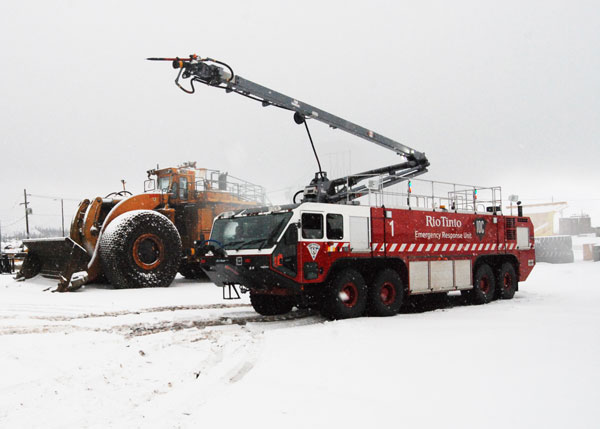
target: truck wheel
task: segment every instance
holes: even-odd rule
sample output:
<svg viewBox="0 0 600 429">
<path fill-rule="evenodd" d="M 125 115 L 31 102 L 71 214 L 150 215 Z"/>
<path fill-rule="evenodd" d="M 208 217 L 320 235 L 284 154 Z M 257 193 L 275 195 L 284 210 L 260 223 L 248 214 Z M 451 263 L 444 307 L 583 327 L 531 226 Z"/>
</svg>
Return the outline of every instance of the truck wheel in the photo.
<svg viewBox="0 0 600 429">
<path fill-rule="evenodd" d="M 180 262 L 182 251 L 181 239 L 176 228 L 168 218 L 157 212 L 146 210 L 135 210 L 123 214 L 114 219 L 106 228 L 100 239 L 99 248 L 100 258 L 103 271 L 111 284 L 116 288 L 166 287 L 171 284 L 177 272 Z"/>
<path fill-rule="evenodd" d="M 392 316 L 398 313 L 403 301 L 404 295 L 404 287 L 400 276 L 394 269 L 385 269 L 378 273 L 374 281 L 368 288 L 368 301 L 367 306 L 369 315 L 376 316 Z"/>
<path fill-rule="evenodd" d="M 512 299 L 516 291 L 517 287 L 518 281 L 514 265 L 508 262 L 503 264 L 498 272 L 497 277 L 497 286 L 499 290 L 499 294 L 500 298 L 505 299 Z"/>
<path fill-rule="evenodd" d="M 250 292 L 250 300 L 253 307 L 256 312 L 262 315 L 268 316 L 275 315 L 279 315 L 287 313 L 293 308 L 293 302 L 289 297 L 285 296 L 270 295 L 266 294 L 261 294 Z"/>
<path fill-rule="evenodd" d="M 367 302 L 367 287 L 364 278 L 358 271 L 351 269 L 347 269 L 338 273 L 333 279 L 330 284 L 326 287 L 323 298 L 322 314 L 329 319 L 341 319 L 358 317 L 362 316 L 365 311 Z"/>
<path fill-rule="evenodd" d="M 473 289 L 468 292 L 471 303 L 476 304 L 484 304 L 493 300 L 495 293 L 495 280 L 493 272 L 490 266 L 486 264 L 481 264 L 476 270 L 473 281 L 474 282 Z"/>
</svg>

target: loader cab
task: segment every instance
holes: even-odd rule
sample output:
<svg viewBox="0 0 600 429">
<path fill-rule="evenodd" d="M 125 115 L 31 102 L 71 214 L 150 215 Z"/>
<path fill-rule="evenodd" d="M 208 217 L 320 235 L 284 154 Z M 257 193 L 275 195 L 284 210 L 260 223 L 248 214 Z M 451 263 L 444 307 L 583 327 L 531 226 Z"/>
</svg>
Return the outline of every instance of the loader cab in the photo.
<svg viewBox="0 0 600 429">
<path fill-rule="evenodd" d="M 170 168 L 156 171 L 157 181 L 157 190 L 162 193 L 171 194 L 170 199 L 179 202 L 183 202 L 193 198 L 193 188 L 195 181 L 195 174 L 193 170 L 185 169 Z"/>
<path fill-rule="evenodd" d="M 168 193 L 170 189 L 171 183 L 171 176 L 162 176 L 164 177 L 159 177 L 158 182 L 158 190 L 162 193 Z"/>
</svg>

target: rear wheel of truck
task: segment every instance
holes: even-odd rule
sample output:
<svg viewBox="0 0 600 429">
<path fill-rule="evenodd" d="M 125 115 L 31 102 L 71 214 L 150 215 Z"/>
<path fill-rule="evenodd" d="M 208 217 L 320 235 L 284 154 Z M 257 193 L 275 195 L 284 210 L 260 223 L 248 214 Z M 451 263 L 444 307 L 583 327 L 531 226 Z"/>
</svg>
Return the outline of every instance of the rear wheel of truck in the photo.
<svg viewBox="0 0 600 429">
<path fill-rule="evenodd" d="M 499 290 L 499 297 L 503 299 L 511 299 L 513 298 L 517 288 L 518 281 L 515 269 L 512 263 L 507 262 L 502 265 L 497 274 L 497 287 Z"/>
<path fill-rule="evenodd" d="M 485 264 L 480 264 L 475 273 L 473 281 L 474 282 L 472 290 L 468 291 L 468 296 L 471 303 L 476 304 L 484 304 L 493 300 L 495 295 L 495 279 L 493 271 L 489 265 Z"/>
<path fill-rule="evenodd" d="M 255 293 L 250 291 L 250 300 L 253 307 L 256 312 L 262 315 L 268 316 L 286 314 L 293 308 L 293 301 L 289 298 L 290 297 Z"/>
<path fill-rule="evenodd" d="M 100 239 L 99 248 L 100 258 L 103 271 L 110 283 L 116 288 L 166 287 L 171 284 L 179 268 L 182 251 L 181 239 L 176 228 L 168 218 L 157 212 L 146 210 L 135 210 L 121 215 L 112 221 L 106 228 Z"/>
<path fill-rule="evenodd" d="M 397 314 L 403 302 L 404 294 L 404 287 L 400 276 L 394 269 L 384 269 L 378 273 L 373 282 L 368 288 L 368 298 L 367 311 L 370 316 L 392 316 Z"/>
<path fill-rule="evenodd" d="M 330 319 L 341 319 L 358 317 L 362 316 L 365 311 L 367 303 L 367 287 L 363 276 L 357 271 L 353 269 L 346 269 L 336 274 L 329 285 L 325 288 L 322 305 L 322 315 Z"/>
</svg>

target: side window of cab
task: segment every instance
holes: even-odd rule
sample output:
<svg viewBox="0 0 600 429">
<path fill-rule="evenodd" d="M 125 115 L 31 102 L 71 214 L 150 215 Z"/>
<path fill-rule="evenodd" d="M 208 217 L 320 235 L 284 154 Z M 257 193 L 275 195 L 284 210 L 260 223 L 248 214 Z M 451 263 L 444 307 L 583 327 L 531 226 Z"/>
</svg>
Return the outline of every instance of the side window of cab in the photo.
<svg viewBox="0 0 600 429">
<path fill-rule="evenodd" d="M 327 238 L 331 240 L 342 240 L 344 236 L 343 225 L 343 216 L 340 214 L 326 214 L 326 230 Z"/>
<path fill-rule="evenodd" d="M 306 239 L 322 239 L 324 235 L 323 220 L 323 215 L 319 213 L 302 213 L 301 221 L 302 229 L 302 237 Z"/>
</svg>

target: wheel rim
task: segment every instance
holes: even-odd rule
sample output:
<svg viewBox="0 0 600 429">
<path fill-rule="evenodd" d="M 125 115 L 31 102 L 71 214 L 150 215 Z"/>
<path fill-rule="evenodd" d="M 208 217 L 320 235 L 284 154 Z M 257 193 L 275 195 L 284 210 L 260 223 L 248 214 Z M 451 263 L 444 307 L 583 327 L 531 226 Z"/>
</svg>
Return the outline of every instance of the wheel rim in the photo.
<svg viewBox="0 0 600 429">
<path fill-rule="evenodd" d="M 387 306 L 388 306 L 394 303 L 396 296 L 396 290 L 393 284 L 388 282 L 385 282 L 382 286 L 380 290 L 380 298 L 383 304 Z"/>
<path fill-rule="evenodd" d="M 355 306 L 358 300 L 358 290 L 357 286 L 353 283 L 346 283 L 342 288 L 339 295 L 342 302 L 345 306 L 350 308 Z"/>
<path fill-rule="evenodd" d="M 505 290 L 510 290 L 512 287 L 513 282 L 510 273 L 505 273 L 503 277 L 503 286 Z"/>
<path fill-rule="evenodd" d="M 161 264 L 164 254 L 164 248 L 161 239 L 153 234 L 148 233 L 140 236 L 135 240 L 132 251 L 135 263 L 141 268 L 145 270 L 151 270 Z"/>
<path fill-rule="evenodd" d="M 490 288 L 490 284 L 489 280 L 487 276 L 484 276 L 480 279 L 479 284 L 479 290 L 485 294 L 489 293 Z"/>
</svg>

